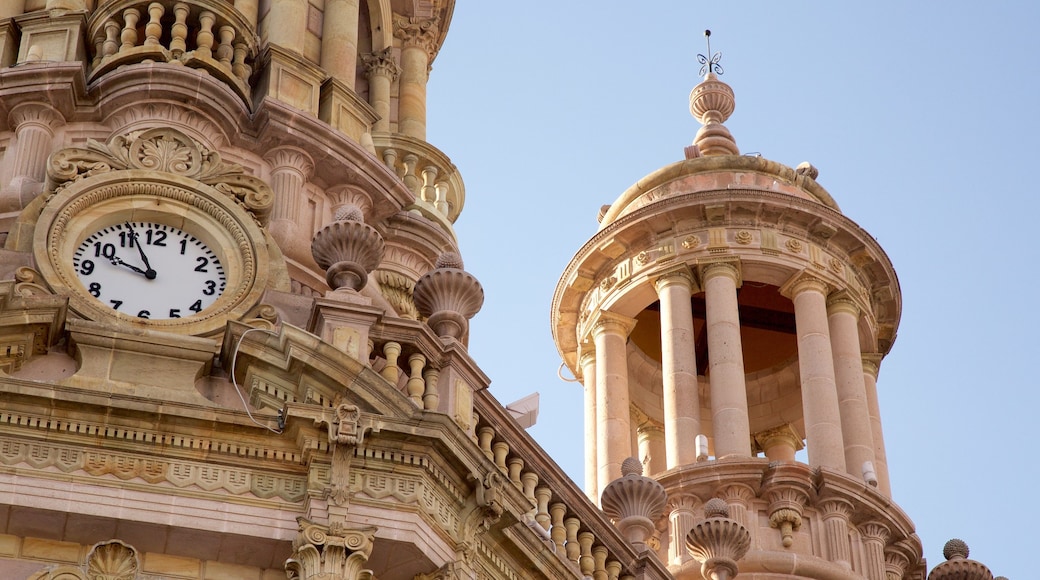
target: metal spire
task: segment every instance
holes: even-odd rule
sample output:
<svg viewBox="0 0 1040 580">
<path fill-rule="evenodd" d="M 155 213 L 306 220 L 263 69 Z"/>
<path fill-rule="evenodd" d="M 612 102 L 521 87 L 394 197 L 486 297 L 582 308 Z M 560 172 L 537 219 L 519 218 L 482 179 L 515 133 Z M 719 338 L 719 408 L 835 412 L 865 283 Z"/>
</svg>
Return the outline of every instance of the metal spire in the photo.
<svg viewBox="0 0 1040 580">
<path fill-rule="evenodd" d="M 710 58 L 702 54 L 697 55 L 698 61 L 703 65 L 700 69 L 699 76 L 705 76 L 706 74 L 713 73 L 720 75 L 725 74 L 719 62 L 722 56 L 721 51 L 712 54 L 710 44 L 711 30 L 705 30 L 704 35 L 707 42 L 707 54 L 710 55 Z"/>
</svg>

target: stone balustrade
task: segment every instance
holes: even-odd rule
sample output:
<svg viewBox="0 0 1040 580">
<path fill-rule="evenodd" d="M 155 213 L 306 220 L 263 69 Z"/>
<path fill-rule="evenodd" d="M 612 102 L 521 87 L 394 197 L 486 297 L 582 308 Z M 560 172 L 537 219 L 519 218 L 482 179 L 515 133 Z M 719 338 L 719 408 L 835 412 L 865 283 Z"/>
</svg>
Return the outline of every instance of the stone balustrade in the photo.
<svg viewBox="0 0 1040 580">
<path fill-rule="evenodd" d="M 226 83 L 248 103 L 250 98 L 250 79 L 259 44 L 254 28 L 229 2 L 217 0 L 112 0 L 102 5 L 91 15 L 87 32 L 91 45 L 87 48 L 92 51 L 88 81 L 93 81 L 123 65 L 150 62 L 168 62 L 203 70 Z"/>
<path fill-rule="evenodd" d="M 378 157 L 394 172 L 400 177 L 406 186 L 415 196 L 415 204 L 410 209 L 415 210 L 444 227 L 448 232 L 453 232 L 452 225 L 462 211 L 465 199 L 465 189 L 458 170 L 446 155 L 424 141 L 398 134 L 382 133 L 373 133 L 372 137 Z"/>
</svg>

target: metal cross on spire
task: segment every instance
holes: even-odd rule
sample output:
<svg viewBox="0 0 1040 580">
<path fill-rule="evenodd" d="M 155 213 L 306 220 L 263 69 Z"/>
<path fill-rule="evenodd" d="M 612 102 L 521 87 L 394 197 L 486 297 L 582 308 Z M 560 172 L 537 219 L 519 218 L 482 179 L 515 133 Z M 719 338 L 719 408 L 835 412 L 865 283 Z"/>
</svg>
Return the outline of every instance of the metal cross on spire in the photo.
<svg viewBox="0 0 1040 580">
<path fill-rule="evenodd" d="M 703 65 L 699 72 L 699 76 L 704 76 L 709 73 L 714 73 L 718 75 L 725 74 L 719 62 L 722 56 L 721 51 L 712 54 L 710 46 L 710 41 L 711 31 L 706 29 L 704 33 L 707 43 L 707 51 L 708 57 L 702 54 L 697 55 L 699 62 Z"/>
</svg>

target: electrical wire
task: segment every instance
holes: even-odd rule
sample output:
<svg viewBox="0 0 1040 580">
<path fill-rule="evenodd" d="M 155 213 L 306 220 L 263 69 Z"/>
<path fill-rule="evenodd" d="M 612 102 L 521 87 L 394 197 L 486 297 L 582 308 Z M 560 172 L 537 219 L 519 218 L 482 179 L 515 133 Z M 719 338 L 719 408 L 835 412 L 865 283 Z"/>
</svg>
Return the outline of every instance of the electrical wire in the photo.
<svg viewBox="0 0 1040 580">
<path fill-rule="evenodd" d="M 243 407 L 250 419 L 253 423 L 266 429 L 276 434 L 284 433 L 282 429 L 273 429 L 266 424 L 262 423 L 255 419 L 243 394 L 235 376 L 235 370 L 238 354 L 245 336 L 251 332 L 256 331 L 266 332 L 272 335 L 276 336 L 275 332 L 262 328 L 249 328 L 239 337 L 234 348 L 230 368 L 231 381 L 243 405 Z"/>
</svg>

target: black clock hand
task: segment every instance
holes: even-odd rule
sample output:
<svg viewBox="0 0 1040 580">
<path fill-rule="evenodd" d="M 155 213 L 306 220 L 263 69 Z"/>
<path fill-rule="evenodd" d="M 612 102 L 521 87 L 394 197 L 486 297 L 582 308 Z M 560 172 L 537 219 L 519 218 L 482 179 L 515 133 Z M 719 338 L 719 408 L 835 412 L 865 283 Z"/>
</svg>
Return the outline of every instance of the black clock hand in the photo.
<svg viewBox="0 0 1040 580">
<path fill-rule="evenodd" d="M 129 222 L 125 222 L 125 224 L 129 230 L 132 241 L 137 248 L 140 256 L 146 268 L 146 270 L 142 272 L 148 280 L 155 279 L 156 275 L 155 270 L 151 268 L 149 261 L 144 251 L 137 234 L 134 230 Z M 135 268 L 133 269 L 140 271 L 139 269 Z"/>
<path fill-rule="evenodd" d="M 135 266 L 125 262 L 117 257 L 111 257 L 110 262 L 114 265 L 119 266 L 123 266 L 131 270 L 141 274 L 145 276 L 146 278 L 151 279 L 155 279 L 155 274 L 153 270 L 149 270 L 147 271 Z M 152 275 L 148 276 L 150 272 Z"/>
</svg>

